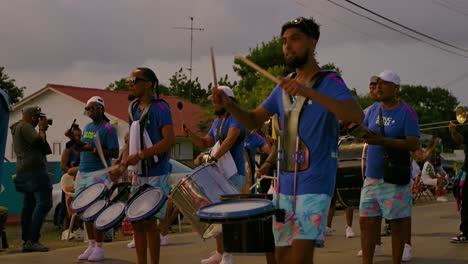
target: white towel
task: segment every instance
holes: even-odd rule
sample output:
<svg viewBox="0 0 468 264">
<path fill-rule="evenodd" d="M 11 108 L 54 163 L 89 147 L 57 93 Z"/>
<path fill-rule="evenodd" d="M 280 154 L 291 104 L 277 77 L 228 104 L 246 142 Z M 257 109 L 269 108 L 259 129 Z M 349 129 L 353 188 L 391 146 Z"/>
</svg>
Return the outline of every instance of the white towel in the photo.
<svg viewBox="0 0 468 264">
<path fill-rule="evenodd" d="M 221 158 L 220 157 L 216 163 L 218 167 L 222 172 L 227 179 L 229 179 L 234 176 L 238 174 L 237 168 L 233 158 L 230 152 L 231 151 L 227 151 Z M 221 143 L 220 141 L 217 141 L 215 145 L 211 148 L 210 155 L 212 156 L 217 152 L 220 147 Z"/>
<path fill-rule="evenodd" d="M 137 153 L 141 150 L 140 139 L 140 125 L 139 121 L 133 121 L 130 127 L 129 136 L 129 155 L 132 155 Z M 141 160 L 135 165 L 129 165 L 128 168 L 129 173 L 133 173 L 135 175 L 140 175 L 142 172 Z M 146 129 L 145 128 L 143 135 L 144 139 L 145 148 L 150 148 L 153 144 Z M 157 154 L 153 156 L 155 164 L 157 161 L 158 163 L 158 159 Z"/>
</svg>

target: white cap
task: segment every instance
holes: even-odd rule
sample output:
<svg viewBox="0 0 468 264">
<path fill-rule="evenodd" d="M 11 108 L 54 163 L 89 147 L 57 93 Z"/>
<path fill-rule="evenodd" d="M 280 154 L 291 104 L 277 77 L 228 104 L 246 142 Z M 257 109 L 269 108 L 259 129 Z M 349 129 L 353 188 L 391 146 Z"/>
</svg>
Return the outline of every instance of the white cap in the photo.
<svg viewBox="0 0 468 264">
<path fill-rule="evenodd" d="M 229 97 L 235 98 L 235 97 L 231 88 L 227 86 L 218 86 L 217 89 L 220 90 L 221 90 Z M 210 99 L 211 99 L 211 95 L 207 98 Z"/>
<path fill-rule="evenodd" d="M 400 78 L 397 74 L 392 71 L 388 70 L 384 70 L 384 71 L 380 73 L 377 77 L 385 81 L 394 83 L 396 85 L 400 85 Z"/>
<path fill-rule="evenodd" d="M 97 96 L 95 96 L 91 97 L 87 102 L 87 106 L 88 105 L 93 102 L 95 102 L 101 105 L 103 106 L 101 107 L 105 107 L 104 101 L 101 97 Z"/>
</svg>

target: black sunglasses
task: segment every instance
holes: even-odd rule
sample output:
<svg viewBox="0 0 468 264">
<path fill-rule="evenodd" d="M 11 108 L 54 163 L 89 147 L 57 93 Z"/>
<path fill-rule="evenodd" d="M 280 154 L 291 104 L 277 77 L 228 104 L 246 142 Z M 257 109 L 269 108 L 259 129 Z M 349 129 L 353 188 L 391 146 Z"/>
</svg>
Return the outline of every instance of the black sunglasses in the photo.
<svg viewBox="0 0 468 264">
<path fill-rule="evenodd" d="M 298 18 L 291 20 L 289 23 L 294 25 L 298 25 L 302 23 L 305 25 L 309 33 L 313 36 L 314 36 L 314 34 L 307 24 L 304 17 L 299 17 Z"/>
<path fill-rule="evenodd" d="M 134 77 L 131 77 L 127 78 L 126 82 L 128 86 L 134 85 L 139 81 L 151 81 L 146 79 L 145 79 L 133 76 Z"/>
<path fill-rule="evenodd" d="M 85 107 L 85 111 L 87 111 L 91 112 L 95 110 L 101 108 L 99 106 L 95 106 L 91 105 L 92 106 L 87 106 Z"/>
</svg>

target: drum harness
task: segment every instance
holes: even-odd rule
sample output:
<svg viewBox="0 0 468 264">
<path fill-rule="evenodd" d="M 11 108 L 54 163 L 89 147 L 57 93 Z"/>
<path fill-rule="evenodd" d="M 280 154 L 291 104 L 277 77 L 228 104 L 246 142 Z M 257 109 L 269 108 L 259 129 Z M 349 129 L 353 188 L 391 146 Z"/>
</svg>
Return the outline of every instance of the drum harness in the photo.
<svg viewBox="0 0 468 264">
<path fill-rule="evenodd" d="M 312 103 L 312 99 L 301 96 L 289 96 L 282 90 L 282 99 L 286 124 L 284 124 L 282 130 L 276 123 L 274 128 L 278 128 L 278 136 L 277 175 L 277 182 L 276 193 L 277 197 L 276 204 L 275 217 L 277 222 L 284 223 L 285 221 L 285 210 L 280 208 L 279 199 L 280 201 L 280 171 L 291 171 L 291 168 L 294 172 L 293 195 L 293 213 L 291 217 L 294 219 L 296 212 L 296 203 L 297 197 L 296 193 L 297 183 L 297 173 L 299 169 L 303 170 L 307 169 L 309 166 L 309 161 L 308 148 L 300 139 L 298 131 L 299 127 L 298 128 L 299 119 L 305 106 Z M 305 87 L 314 89 L 319 86 L 325 77 L 329 74 L 333 74 L 336 72 L 330 71 L 319 71 L 312 79 L 312 80 L 304 85 Z M 291 153 L 291 146 L 295 146 L 294 156 L 285 155 L 285 153 Z M 286 77 L 291 79 L 296 77 L 296 73 L 294 72 Z M 284 141 L 285 148 L 281 146 L 281 141 Z M 300 150 L 300 147 L 305 148 L 305 151 Z M 299 163 L 304 165 L 299 168 Z M 283 160 L 283 166 L 280 165 Z M 293 165 L 290 161 L 294 161 Z M 273 120 L 277 122 L 274 118 Z"/>
</svg>

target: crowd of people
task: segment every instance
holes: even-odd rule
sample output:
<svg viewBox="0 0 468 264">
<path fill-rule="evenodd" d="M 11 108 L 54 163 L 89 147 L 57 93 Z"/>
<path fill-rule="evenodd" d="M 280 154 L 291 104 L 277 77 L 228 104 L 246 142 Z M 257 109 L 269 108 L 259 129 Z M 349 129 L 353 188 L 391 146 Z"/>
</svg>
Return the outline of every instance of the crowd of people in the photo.
<svg viewBox="0 0 468 264">
<path fill-rule="evenodd" d="M 261 181 L 257 189 L 260 193 L 272 192 L 275 209 L 273 218 L 274 252 L 266 254 L 267 263 L 313 263 L 315 248 L 324 246 L 325 236 L 333 236 L 332 225 L 336 200 L 335 182 L 338 169 L 338 144 L 340 136 L 340 123 L 366 126 L 367 132 L 359 140 L 367 144 L 366 165 L 359 207 L 359 220 L 362 264 L 373 263 L 373 257 L 382 254 L 381 227 L 383 220 L 391 231 L 392 264 L 410 260 L 412 256 L 411 223 L 413 200 L 413 185 L 420 184 L 433 187 L 438 202 L 446 202 L 445 188 L 448 178 L 441 165 L 440 138 L 434 137 L 423 151 L 419 138 L 420 133 L 417 115 L 413 108 L 398 97 L 400 78 L 395 72 L 386 70 L 370 78 L 369 94 L 374 102 L 369 108 L 363 111 L 338 73 L 321 69 L 316 59 L 316 49 L 320 34 L 320 27 L 313 19 L 301 17 L 284 23 L 280 31 L 285 64 L 295 72 L 280 79 L 267 98 L 254 110 L 246 111 L 240 106 L 232 89 L 226 86 L 214 87 L 210 96 L 216 117 L 206 135 L 200 136 L 184 125 L 184 130 L 189 140 L 201 150 L 217 147 L 206 155 L 204 162 L 215 163 L 229 155 L 234 162 L 236 172 L 227 179 L 239 192 L 248 193 L 257 176 L 276 174 L 276 183 L 272 189 Z M 105 101 L 96 95 L 87 100 L 85 110 L 91 121 L 82 130 L 75 124 L 65 133 L 70 140 L 63 154 L 61 167 L 67 177 L 74 177 L 74 188 L 66 191 L 76 195 L 97 182 L 108 186 L 121 181 L 127 174 L 132 183 L 132 195 L 148 185 L 161 190 L 168 197 L 170 172 L 169 153 L 176 141 L 169 104 L 159 98 L 158 80 L 154 72 L 147 68 L 135 68 L 128 79 L 130 107 L 128 142 L 119 156 L 118 134 L 105 115 Z M 46 169 L 46 156 L 51 152 L 45 136 L 49 125 L 46 116 L 37 105 L 23 109 L 23 118 L 11 126 L 17 162 L 17 175 L 14 181 L 17 191 L 24 193 L 23 210 L 21 215 L 23 252 L 48 251 L 47 247 L 39 242 L 41 229 L 45 216 L 52 206 L 51 182 Z M 147 251 L 149 247 L 150 263 L 159 263 L 161 240 L 167 233 L 166 205 L 154 216 L 132 223 L 138 264 L 148 263 Z M 451 239 L 452 242 L 468 242 L 468 197 L 465 184 L 467 164 L 466 157 L 464 164 L 454 181 L 458 207 L 461 213 L 460 234 Z M 78 256 L 79 260 L 100 261 L 105 258 L 103 246 L 104 232 L 96 229 L 92 221 L 84 222 L 89 241 L 86 250 Z M 202 264 L 234 263 L 233 255 L 224 250 L 223 233 L 216 235 L 216 249 L 213 255 L 201 260 Z M 451 123 L 449 128 L 453 141 L 458 144 L 465 143 L 468 131 Z M 261 127 L 274 116 L 279 120 L 279 126 L 275 127 L 276 138 L 261 133 Z M 68 228 L 72 212 L 70 206 L 72 196 L 64 193 L 64 228 Z M 353 209 L 347 208 L 345 234 L 348 239 L 356 236 L 352 227 Z M 113 170 L 97 175 L 93 173 L 110 166 L 113 159 L 119 160 Z M 255 150 L 265 153 L 261 163 L 256 167 Z M 172 213 L 175 209 L 170 199 L 167 205 Z"/>
</svg>

